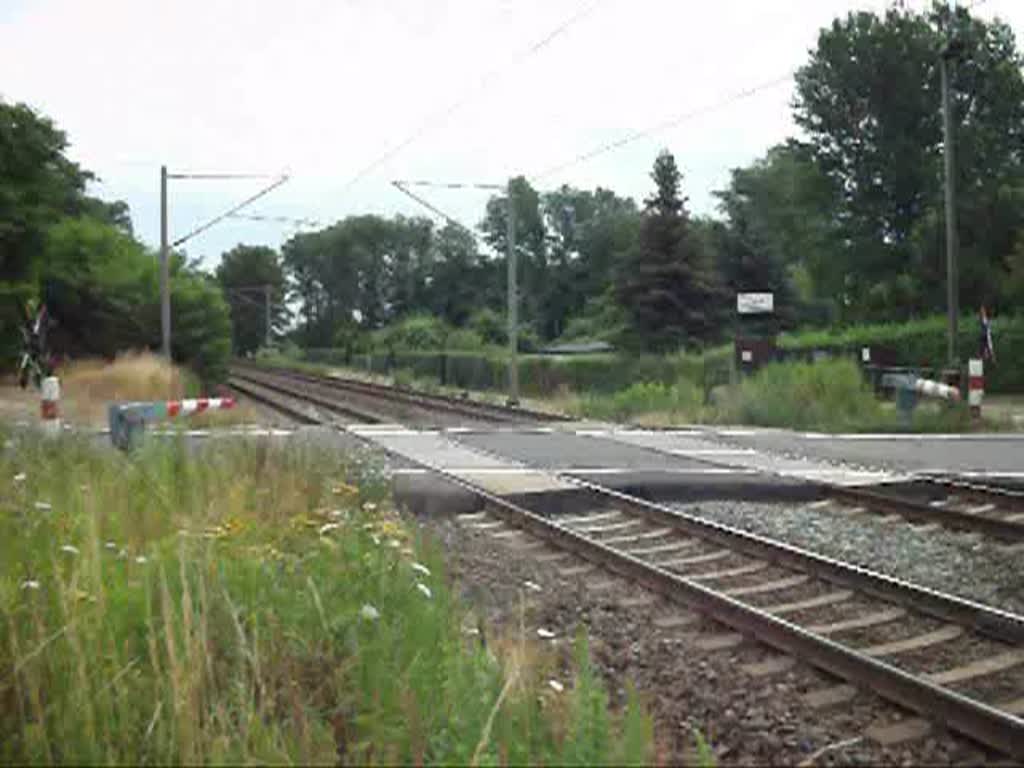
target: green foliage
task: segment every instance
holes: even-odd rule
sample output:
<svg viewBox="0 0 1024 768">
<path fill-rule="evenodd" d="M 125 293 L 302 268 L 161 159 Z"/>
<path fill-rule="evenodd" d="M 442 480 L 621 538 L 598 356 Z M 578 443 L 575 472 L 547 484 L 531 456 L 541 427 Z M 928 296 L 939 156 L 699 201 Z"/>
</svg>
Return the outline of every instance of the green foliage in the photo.
<svg viewBox="0 0 1024 768">
<path fill-rule="evenodd" d="M 549 355 L 519 355 L 520 384 L 524 394 L 532 396 L 550 396 L 564 391 L 612 394 L 637 382 L 650 382 L 671 385 L 683 378 L 703 389 L 728 381 L 730 350 L 721 349 L 710 352 L 706 356 L 680 354 L 667 356 L 599 354 L 559 356 Z M 507 386 L 508 366 L 505 350 L 486 350 L 482 352 L 467 352 L 452 350 L 443 356 L 438 352 L 400 352 L 393 355 L 377 353 L 352 357 L 351 364 L 372 373 L 387 374 L 394 368 L 407 368 L 420 380 L 440 380 L 443 363 L 446 371 L 446 384 L 464 389 L 504 391 Z M 303 351 L 300 361 L 330 365 L 346 365 L 344 351 L 336 349 L 309 349 Z"/>
<path fill-rule="evenodd" d="M 714 290 L 699 240 L 693 236 L 680 194 L 680 173 L 671 154 L 664 150 L 655 161 L 652 177 L 656 185 L 655 194 L 646 201 L 638 240 L 624 256 L 616 281 L 617 297 L 630 319 L 632 344 L 647 350 L 662 352 L 696 345 L 709 337 L 712 325 L 709 315 Z"/>
<path fill-rule="evenodd" d="M 410 350 L 439 350 L 444 348 L 448 330 L 443 321 L 429 315 L 422 314 L 406 317 L 374 334 L 374 345 L 377 349 Z"/>
<path fill-rule="evenodd" d="M 91 176 L 66 157 L 67 137 L 50 120 L 23 104 L 9 104 L 0 98 L 0 367 L 13 362 L 19 350 L 22 309 L 26 300 L 39 297 L 38 271 L 49 228 L 63 216 L 72 215 L 85 200 L 84 187 Z"/>
<path fill-rule="evenodd" d="M 753 376 L 745 379 L 719 406 L 719 419 L 727 422 L 802 429 L 822 429 L 830 431 L 848 431 L 858 429 L 872 429 L 886 421 L 881 404 L 853 361 L 848 359 L 813 363 L 770 364 Z"/>
<path fill-rule="evenodd" d="M 704 391 L 692 382 L 684 379 L 670 385 L 656 382 L 652 383 L 640 381 L 610 395 L 588 394 L 582 395 L 576 407 L 578 414 L 583 417 L 621 422 L 643 415 L 665 418 L 672 422 L 699 421 L 704 402 Z"/>
<path fill-rule="evenodd" d="M 1012 30 L 1005 23 L 974 18 L 963 5 L 952 14 L 947 5 L 936 3 L 925 12 L 889 8 L 882 16 L 868 11 L 853 12 L 822 30 L 809 62 L 798 72 L 794 120 L 807 133 L 815 162 L 830 182 L 835 235 L 830 262 L 832 291 L 819 294 L 836 297 L 845 319 L 900 319 L 941 309 L 944 299 L 945 272 L 941 199 L 942 157 L 939 53 L 952 36 L 963 50 L 951 67 L 951 87 L 956 115 L 961 250 L 961 302 L 976 306 L 998 294 L 1013 243 L 1024 225 L 1019 203 L 1024 177 L 1024 77 Z"/>
<path fill-rule="evenodd" d="M 474 312 L 468 322 L 469 327 L 481 337 L 485 343 L 497 346 L 507 345 L 509 342 L 507 330 L 507 323 L 504 317 L 489 307 L 484 307 Z"/>
<path fill-rule="evenodd" d="M 909 322 L 852 326 L 845 328 L 784 334 L 779 337 L 779 348 L 793 352 L 810 352 L 818 349 L 859 360 L 862 347 L 874 347 L 876 361 L 880 353 L 887 352 L 892 358 L 892 364 L 911 366 L 940 367 L 945 366 L 947 321 L 942 315 Z M 1024 392 L 1024 316 L 1013 316 L 997 316 L 993 321 L 993 334 L 997 358 L 995 363 L 986 363 L 985 390 L 992 393 Z M 980 331 L 977 317 L 963 316 L 959 321 L 958 347 L 962 360 L 977 355 Z"/>
<path fill-rule="evenodd" d="M 546 684 L 555 671 L 556 659 L 496 658 L 462 629 L 471 618 L 449 590 L 440 550 L 411 532 L 387 507 L 383 477 L 364 457 L 337 454 L 319 447 L 236 442 L 196 456 L 183 444 L 150 444 L 131 460 L 68 436 L 53 444 L 27 437 L 0 454 L 0 476 L 20 478 L 0 496 L 0 701 L 0 761 L 7 763 L 171 764 L 242 763 L 469 764 L 478 753 L 486 763 L 556 764 L 575 754 L 588 763 L 642 762 L 650 757 L 650 723 L 633 698 L 622 725 L 608 714 L 607 697 L 584 652 L 578 656 L 572 693 L 556 697 Z"/>
<path fill-rule="evenodd" d="M 613 741 L 612 721 L 608 713 L 608 697 L 606 689 L 591 663 L 586 635 L 581 629 L 577 634 L 574 646 L 574 659 L 577 672 L 569 706 L 568 732 L 557 764 L 570 766 L 617 765 L 635 765 L 648 764 L 652 756 L 651 746 L 653 729 L 650 720 L 644 714 L 634 693 L 631 689 L 624 720 L 624 738 L 617 742 Z"/>
<path fill-rule="evenodd" d="M 182 264 L 171 276 L 172 306 L 172 357 L 192 368 L 207 388 L 226 380 L 231 351 L 231 324 L 229 308 L 218 285 L 208 275 Z"/>
<path fill-rule="evenodd" d="M 56 324 L 55 347 L 79 356 L 101 356 L 109 358 L 124 350 L 152 348 L 159 346 L 159 296 L 158 269 L 155 257 L 131 236 L 103 222 L 86 218 L 65 218 L 53 226 L 49 233 L 38 279 Z M 176 256 L 171 263 L 172 327 L 172 356 L 192 367 L 208 386 L 224 379 L 230 352 L 231 325 L 227 306 L 218 287 L 207 277 Z"/>
<path fill-rule="evenodd" d="M 221 261 L 216 270 L 216 276 L 230 309 L 232 340 L 235 353 L 244 354 L 255 351 L 279 334 L 288 322 L 289 315 L 285 301 L 285 277 L 278 253 L 267 246 L 251 246 L 240 244 L 221 256 Z M 268 314 L 271 327 L 268 332 Z"/>
</svg>

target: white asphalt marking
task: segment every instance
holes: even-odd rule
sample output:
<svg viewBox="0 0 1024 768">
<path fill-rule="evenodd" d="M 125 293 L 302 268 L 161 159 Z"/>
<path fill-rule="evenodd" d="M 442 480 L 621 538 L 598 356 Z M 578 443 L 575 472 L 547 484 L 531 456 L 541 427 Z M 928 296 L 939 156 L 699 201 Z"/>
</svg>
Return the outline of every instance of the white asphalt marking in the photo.
<svg viewBox="0 0 1024 768">
<path fill-rule="evenodd" d="M 757 470 L 743 467 L 731 468 L 646 468 L 642 467 L 636 468 L 611 468 L 607 467 L 551 469 L 550 471 L 568 474 L 585 474 L 607 475 L 645 473 L 660 473 L 684 475 L 754 475 L 761 473 Z"/>
<path fill-rule="evenodd" d="M 1024 478 L 1024 471 L 980 471 L 930 470 L 927 472 L 936 474 L 951 475 L 955 477 L 980 478 L 990 478 L 997 479 L 1001 478 L 1012 479 L 1017 479 Z"/>
<path fill-rule="evenodd" d="M 753 455 L 758 452 L 753 449 L 745 448 L 747 449 L 671 449 L 668 453 L 681 456 L 706 456 Z"/>
<path fill-rule="evenodd" d="M 754 430 L 734 429 L 723 429 L 719 430 L 715 430 L 718 435 L 725 436 L 735 437 L 754 436 L 758 434 L 758 432 Z"/>
<path fill-rule="evenodd" d="M 699 437 L 704 435 L 702 431 L 688 430 L 655 430 L 633 429 L 618 429 L 612 431 L 612 434 L 626 436 L 653 436 L 676 437 Z"/>
<path fill-rule="evenodd" d="M 345 428 L 348 432 L 358 435 L 372 438 L 377 437 L 407 437 L 438 436 L 442 434 L 439 430 L 415 430 L 404 428 L 367 429 L 365 425 L 356 426 L 356 424 Z"/>
</svg>

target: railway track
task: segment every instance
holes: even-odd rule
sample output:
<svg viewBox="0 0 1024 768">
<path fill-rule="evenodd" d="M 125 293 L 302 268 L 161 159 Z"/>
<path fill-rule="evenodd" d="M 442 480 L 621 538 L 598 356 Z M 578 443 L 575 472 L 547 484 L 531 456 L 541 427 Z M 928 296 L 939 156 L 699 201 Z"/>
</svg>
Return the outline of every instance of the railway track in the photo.
<svg viewBox="0 0 1024 768">
<path fill-rule="evenodd" d="M 913 483 L 893 486 L 877 486 L 870 488 L 828 486 L 826 495 L 838 502 L 885 515 L 897 515 L 915 523 L 939 525 L 956 530 L 977 533 L 1011 543 L 1024 543 L 1024 496 L 1004 489 L 958 483 L 953 481 L 920 480 Z"/>
<path fill-rule="evenodd" d="M 1016 760 L 1024 759 L 1024 617 L 928 589 L 573 478 L 557 477 L 590 493 L 584 513 L 548 518 L 422 460 L 423 466 L 484 500 L 484 515 L 466 515 L 465 523 L 532 538 L 558 553 L 574 555 L 710 617 L 734 631 L 726 646 L 749 637 L 783 653 L 761 671 L 766 675 L 802 660 L 846 682 L 823 694 L 838 704 L 862 687 Z M 344 390 L 308 381 L 278 379 L 274 387 L 258 390 L 265 403 L 310 422 L 335 423 L 333 416 L 317 417 L 303 411 L 303 399 L 333 414 L 345 415 Z M 251 377 L 240 385 L 254 387 Z"/>
<path fill-rule="evenodd" d="M 265 367 L 235 363 L 230 371 L 232 379 L 263 383 L 287 380 L 303 386 L 314 387 L 321 392 L 344 392 L 348 397 L 353 416 L 361 415 L 369 423 L 392 420 L 395 413 L 411 417 L 413 421 L 436 423 L 439 416 L 483 424 L 516 424 L 561 421 L 567 420 L 566 416 L 515 406 L 508 406 L 437 394 L 430 394 L 345 378 L 315 375 L 292 370 L 276 369 L 272 371 Z"/>
</svg>

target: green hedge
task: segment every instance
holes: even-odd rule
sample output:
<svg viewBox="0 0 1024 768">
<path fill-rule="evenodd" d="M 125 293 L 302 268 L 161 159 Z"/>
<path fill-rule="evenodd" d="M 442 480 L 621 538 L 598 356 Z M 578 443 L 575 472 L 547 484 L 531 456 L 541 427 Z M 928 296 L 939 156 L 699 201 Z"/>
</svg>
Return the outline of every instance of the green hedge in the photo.
<svg viewBox="0 0 1024 768">
<path fill-rule="evenodd" d="M 884 350 L 898 365 L 932 367 L 941 367 L 946 361 L 946 318 L 941 315 L 907 323 L 858 326 L 836 331 L 815 331 L 782 335 L 779 340 L 782 356 L 789 359 L 809 355 L 817 349 L 838 356 L 855 356 L 859 361 L 861 349 L 866 346 Z M 986 391 L 993 393 L 1024 392 L 1024 316 L 996 317 L 993 322 L 993 333 L 997 364 L 987 364 L 985 374 Z M 958 348 L 961 360 L 976 355 L 980 333 L 978 319 L 972 315 L 960 318 L 958 329 Z"/>
<path fill-rule="evenodd" d="M 730 380 L 732 344 L 707 350 L 703 355 L 679 354 L 665 356 L 604 354 L 562 356 L 522 354 L 519 359 L 519 374 L 522 393 L 529 396 L 553 395 L 563 388 L 582 393 L 608 394 L 624 390 L 639 381 L 672 385 L 684 379 L 704 389 L 705 393 Z M 884 364 L 941 368 L 946 358 L 946 318 L 934 317 L 908 323 L 861 326 L 832 331 L 813 331 L 779 336 L 779 358 L 783 360 L 809 360 L 819 351 L 834 357 L 850 357 L 859 361 L 862 347 L 869 346 L 875 350 L 875 363 L 883 352 L 890 358 Z M 305 361 L 349 366 L 383 374 L 405 368 L 420 378 L 442 381 L 451 386 L 480 390 L 504 390 L 507 385 L 507 361 L 503 351 L 493 348 L 480 351 L 412 352 L 357 354 L 347 359 L 343 349 L 309 349 L 304 352 Z M 1024 392 L 1024 316 L 995 318 L 993 329 L 998 364 L 986 366 L 986 391 L 993 393 Z M 962 359 L 976 353 L 979 333 L 977 318 L 964 316 L 960 321 L 958 343 Z"/>
<path fill-rule="evenodd" d="M 598 354 L 563 356 L 539 355 L 521 355 L 519 359 L 520 390 L 527 396 L 551 395 L 564 388 L 577 392 L 612 393 L 626 388 L 639 381 L 673 384 L 683 378 L 706 389 L 729 380 L 729 348 L 719 348 L 704 355 L 628 356 L 613 354 Z M 504 390 L 507 385 L 507 357 L 497 352 L 450 352 L 446 355 L 436 352 L 396 352 L 393 356 L 378 353 L 352 355 L 347 359 L 343 349 L 307 349 L 302 357 L 309 362 L 348 366 L 382 374 L 401 369 L 409 370 L 417 377 L 443 381 L 449 386 L 480 390 Z"/>
</svg>

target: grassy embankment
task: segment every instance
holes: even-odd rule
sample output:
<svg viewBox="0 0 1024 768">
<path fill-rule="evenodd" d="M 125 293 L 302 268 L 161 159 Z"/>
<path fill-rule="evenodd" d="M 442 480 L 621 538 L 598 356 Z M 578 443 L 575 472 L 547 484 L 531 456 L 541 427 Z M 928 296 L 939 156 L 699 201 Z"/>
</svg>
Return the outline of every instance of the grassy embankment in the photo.
<svg viewBox="0 0 1024 768">
<path fill-rule="evenodd" d="M 225 443 L 215 452 L 191 453 L 181 445 L 152 444 L 132 459 L 69 437 L 50 443 L 0 429 L 0 761 L 7 763 L 378 763 L 616 763 L 651 759 L 651 725 L 633 696 L 623 715 L 609 714 L 607 694 L 588 663 L 585 642 L 577 647 L 575 673 L 561 673 L 554 652 L 533 646 L 523 634 L 480 642 L 475 622 L 449 590 L 439 550 L 419 537 L 390 510 L 382 480 L 367 460 L 300 445 Z"/>
</svg>

